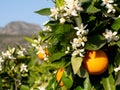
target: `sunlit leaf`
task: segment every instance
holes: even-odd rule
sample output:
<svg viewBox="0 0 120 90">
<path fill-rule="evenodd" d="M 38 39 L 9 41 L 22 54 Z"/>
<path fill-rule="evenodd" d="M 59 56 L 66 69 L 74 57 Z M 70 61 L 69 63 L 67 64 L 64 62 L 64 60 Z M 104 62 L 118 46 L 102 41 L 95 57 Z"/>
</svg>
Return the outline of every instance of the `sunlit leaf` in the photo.
<svg viewBox="0 0 120 90">
<path fill-rule="evenodd" d="M 71 88 L 73 83 L 73 82 L 68 76 L 67 78 L 65 74 L 64 76 L 65 72 L 62 77 L 62 80 L 64 84 L 67 88 Z"/>
<path fill-rule="evenodd" d="M 104 88 L 104 90 L 115 90 L 115 84 L 114 79 L 112 75 L 110 75 L 107 77 L 102 78 L 102 82 L 101 82 Z"/>
<path fill-rule="evenodd" d="M 79 70 L 83 60 L 81 57 L 72 57 L 71 60 L 71 62 L 74 74 L 77 74 L 78 70 Z"/>
<path fill-rule="evenodd" d="M 34 42 L 34 40 L 28 37 L 24 37 L 25 40 L 33 44 Z"/>
<path fill-rule="evenodd" d="M 26 85 L 21 85 L 20 90 L 30 90 L 30 88 Z"/>
<path fill-rule="evenodd" d="M 64 4 L 64 0 L 56 0 L 56 5 L 60 10 L 60 6 L 61 8 Z"/>
<path fill-rule="evenodd" d="M 119 71 L 116 76 L 115 85 L 115 86 L 119 86 L 118 85 L 120 86 L 120 75 L 120 71 Z"/>
<path fill-rule="evenodd" d="M 87 77 L 84 82 L 84 90 L 91 90 L 91 83 L 89 77 Z"/>
</svg>

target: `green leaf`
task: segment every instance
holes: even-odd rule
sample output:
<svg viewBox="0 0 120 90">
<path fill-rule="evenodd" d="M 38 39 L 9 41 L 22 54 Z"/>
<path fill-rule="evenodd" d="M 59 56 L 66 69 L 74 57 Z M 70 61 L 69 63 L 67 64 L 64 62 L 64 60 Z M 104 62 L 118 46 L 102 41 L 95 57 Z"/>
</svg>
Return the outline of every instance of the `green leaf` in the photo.
<svg viewBox="0 0 120 90">
<path fill-rule="evenodd" d="M 80 15 L 79 14 L 76 18 L 75 16 L 75 21 L 76 23 L 79 28 L 81 27 L 82 19 Z"/>
<path fill-rule="evenodd" d="M 56 53 L 50 56 L 49 59 L 51 61 L 59 60 L 59 59 L 65 55 L 65 52 L 59 52 L 57 53 Z"/>
<path fill-rule="evenodd" d="M 87 8 L 87 12 L 90 13 L 96 13 L 100 11 L 101 10 L 97 8 L 92 4 Z"/>
<path fill-rule="evenodd" d="M 56 83 L 56 78 L 52 78 L 49 82 L 47 86 L 46 90 L 55 90 L 55 87 L 57 87 L 58 83 Z"/>
<path fill-rule="evenodd" d="M 51 13 L 50 8 L 43 8 L 45 9 L 41 9 L 37 11 L 34 12 L 37 13 L 41 15 L 49 16 Z"/>
<path fill-rule="evenodd" d="M 88 76 L 88 72 L 85 70 L 84 66 L 81 66 L 78 72 L 77 71 L 77 75 L 80 77 L 85 78 Z"/>
<path fill-rule="evenodd" d="M 65 60 L 61 60 L 57 62 L 51 62 L 53 63 L 48 62 L 50 63 L 46 62 L 43 62 L 39 68 L 37 69 L 41 72 L 46 72 L 44 71 L 46 67 L 47 68 L 54 70 L 54 69 L 58 69 L 62 67 L 64 67 L 70 64 L 68 61 L 67 64 Z"/>
<path fill-rule="evenodd" d="M 77 73 L 81 66 L 83 59 L 80 57 L 72 57 L 71 60 L 71 62 L 74 74 L 78 74 Z"/>
<path fill-rule="evenodd" d="M 97 18 L 94 16 L 90 16 L 88 20 L 86 21 L 89 22 L 95 20 Z"/>
<path fill-rule="evenodd" d="M 78 86 L 73 90 L 84 90 L 82 87 Z"/>
<path fill-rule="evenodd" d="M 117 48 L 119 49 L 115 52 L 117 52 L 114 60 L 114 64 L 117 66 L 119 66 L 120 64 L 120 48 Z"/>
<path fill-rule="evenodd" d="M 104 88 L 104 90 L 115 90 L 115 84 L 114 79 L 112 75 L 107 76 L 109 77 L 102 78 L 102 82 L 101 82 Z"/>
<path fill-rule="evenodd" d="M 91 90 L 91 83 L 89 77 L 87 77 L 84 82 L 84 90 Z"/>
<path fill-rule="evenodd" d="M 73 83 L 73 82 L 70 78 L 65 75 L 67 73 L 64 73 L 62 77 L 62 80 L 64 84 L 67 88 L 71 88 Z"/>
<path fill-rule="evenodd" d="M 115 44 L 118 44 L 116 45 L 120 47 L 120 40 Z"/>
<path fill-rule="evenodd" d="M 119 71 L 116 76 L 115 85 L 116 86 L 120 86 L 120 71 Z"/>
<path fill-rule="evenodd" d="M 71 29 L 71 25 L 67 24 L 57 24 L 53 26 L 52 25 L 52 29 L 56 35 L 60 34 L 64 34 L 65 33 L 70 32 Z"/>
<path fill-rule="evenodd" d="M 64 0 L 56 0 L 56 5 L 60 10 L 60 7 L 64 5 Z"/>
<path fill-rule="evenodd" d="M 30 88 L 26 85 L 21 85 L 20 90 L 30 90 Z"/>
<path fill-rule="evenodd" d="M 34 44 L 34 40 L 28 37 L 24 37 L 24 39 L 32 44 Z"/>
<path fill-rule="evenodd" d="M 112 24 L 111 28 L 116 31 L 118 31 L 120 28 L 120 18 L 118 18 L 118 20 L 117 18 L 113 24 Z"/>
<path fill-rule="evenodd" d="M 106 43 L 106 39 L 100 35 L 95 35 L 93 36 L 88 38 L 88 40 L 85 47 L 87 50 L 97 50 L 103 47 Z"/>
</svg>

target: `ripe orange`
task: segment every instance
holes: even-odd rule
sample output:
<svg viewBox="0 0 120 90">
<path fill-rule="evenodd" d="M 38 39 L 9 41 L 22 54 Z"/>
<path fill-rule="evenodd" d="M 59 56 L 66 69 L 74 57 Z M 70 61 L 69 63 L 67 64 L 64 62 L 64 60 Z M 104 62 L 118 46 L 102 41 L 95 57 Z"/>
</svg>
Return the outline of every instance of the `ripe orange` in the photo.
<svg viewBox="0 0 120 90">
<path fill-rule="evenodd" d="M 41 51 L 39 54 L 38 52 L 38 57 L 40 60 L 44 60 L 44 55 Z"/>
<path fill-rule="evenodd" d="M 61 80 L 63 73 L 65 69 L 64 68 L 60 68 L 57 72 L 56 77 L 57 82 L 59 82 L 59 85 L 62 87 L 64 85 L 62 81 Z"/>
<path fill-rule="evenodd" d="M 45 54 L 48 55 L 49 53 L 47 48 L 44 48 Z"/>
<path fill-rule="evenodd" d="M 40 52 L 38 53 L 38 57 L 40 60 L 44 60 L 45 56 L 49 54 L 48 50 L 47 49 L 47 48 L 42 49 L 44 50 L 44 52 Z"/>
<path fill-rule="evenodd" d="M 96 75 L 103 74 L 101 73 L 105 72 L 108 66 L 108 58 L 105 52 L 101 50 L 95 50 L 93 51 L 87 51 L 85 56 L 83 62 L 85 68 L 88 72 L 89 74 Z"/>
</svg>

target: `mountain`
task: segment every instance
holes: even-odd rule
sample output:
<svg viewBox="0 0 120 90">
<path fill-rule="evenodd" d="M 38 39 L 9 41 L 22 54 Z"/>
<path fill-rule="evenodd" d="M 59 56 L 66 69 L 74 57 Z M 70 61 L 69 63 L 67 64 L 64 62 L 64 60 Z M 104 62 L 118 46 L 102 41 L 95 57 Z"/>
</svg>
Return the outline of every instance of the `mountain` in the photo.
<svg viewBox="0 0 120 90">
<path fill-rule="evenodd" d="M 0 32 L 2 30 L 1 26 L 0 28 Z"/>
<path fill-rule="evenodd" d="M 11 22 L 6 25 L 5 27 L 1 28 L 0 29 L 0 34 L 14 35 L 29 35 L 37 33 L 40 29 L 40 27 L 38 25 L 25 22 L 19 21 L 14 21 L 16 22 Z"/>
<path fill-rule="evenodd" d="M 28 22 L 14 21 L 16 22 L 12 22 L 8 23 L 5 27 L 0 27 L 0 51 L 2 51 L 6 50 L 6 49 L 8 46 L 12 47 L 16 47 L 18 45 L 25 47 L 28 47 L 28 43 L 29 44 L 25 39 L 24 41 L 24 37 L 32 37 L 34 35 L 38 34 L 39 30 L 41 30 L 39 26 L 35 24 L 27 23 Z"/>
</svg>

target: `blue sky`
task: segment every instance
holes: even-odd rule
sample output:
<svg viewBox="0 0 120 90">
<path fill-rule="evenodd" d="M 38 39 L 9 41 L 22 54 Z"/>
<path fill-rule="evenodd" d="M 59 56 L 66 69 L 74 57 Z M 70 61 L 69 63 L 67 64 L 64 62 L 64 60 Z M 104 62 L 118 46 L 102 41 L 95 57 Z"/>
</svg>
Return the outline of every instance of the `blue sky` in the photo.
<svg viewBox="0 0 120 90">
<path fill-rule="evenodd" d="M 29 23 L 33 23 L 37 24 L 42 27 L 42 24 L 49 19 L 47 16 L 42 16 L 35 13 L 33 12 L 35 11 L 43 8 L 50 7 L 50 8 L 54 6 L 52 1 L 50 0 L 0 0 L 0 27 L 3 27 L 10 22 L 15 21 L 24 21 Z"/>
</svg>

